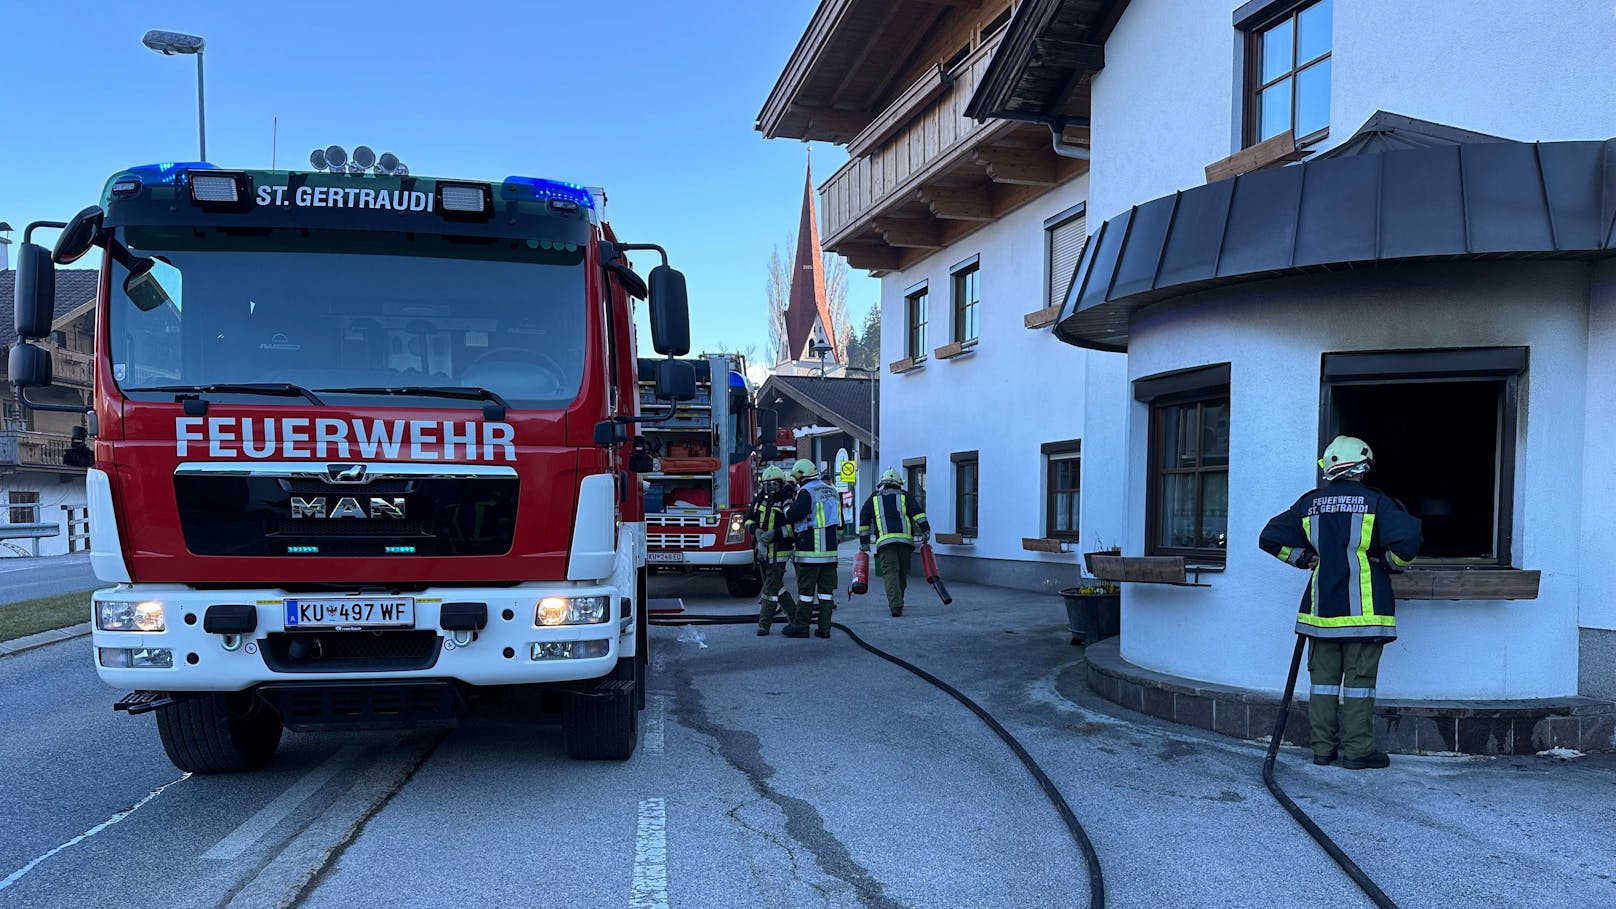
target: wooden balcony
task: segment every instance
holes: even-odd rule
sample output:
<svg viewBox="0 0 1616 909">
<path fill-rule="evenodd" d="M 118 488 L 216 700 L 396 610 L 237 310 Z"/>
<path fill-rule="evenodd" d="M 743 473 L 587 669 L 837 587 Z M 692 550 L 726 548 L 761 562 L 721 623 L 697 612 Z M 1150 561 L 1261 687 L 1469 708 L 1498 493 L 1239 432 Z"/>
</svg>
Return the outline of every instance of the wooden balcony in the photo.
<svg viewBox="0 0 1616 909">
<path fill-rule="evenodd" d="M 51 355 L 53 383 L 86 389 L 92 388 L 94 375 L 93 358 L 92 354 L 50 344 L 44 345 Z"/>
<path fill-rule="evenodd" d="M 70 436 L 64 434 L 9 429 L 0 431 L 0 469 L 15 468 L 71 473 L 83 473 L 83 469 L 68 467 L 63 464 L 63 456 L 70 443 Z"/>
<path fill-rule="evenodd" d="M 995 40 L 983 44 L 951 73 L 928 71 L 850 142 L 851 159 L 821 186 L 823 248 L 843 255 L 853 267 L 879 272 L 899 269 L 967 235 L 1088 169 L 1086 161 L 1063 157 L 1052 151 L 1049 130 L 1042 125 L 1005 121 L 976 122 L 963 113 L 999 43 Z M 1071 131 L 1066 138 L 1086 145 L 1087 131 Z"/>
</svg>

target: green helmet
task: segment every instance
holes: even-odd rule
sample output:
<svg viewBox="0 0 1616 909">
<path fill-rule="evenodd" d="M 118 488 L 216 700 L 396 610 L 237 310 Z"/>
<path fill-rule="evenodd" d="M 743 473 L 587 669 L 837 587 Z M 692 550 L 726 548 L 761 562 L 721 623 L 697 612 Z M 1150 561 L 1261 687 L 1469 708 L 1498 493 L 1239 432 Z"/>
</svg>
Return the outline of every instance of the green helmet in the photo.
<svg viewBox="0 0 1616 909">
<path fill-rule="evenodd" d="M 776 465 L 770 465 L 764 469 L 761 479 L 765 482 L 775 481 L 776 482 L 785 482 L 788 478 L 786 472 Z"/>
<path fill-rule="evenodd" d="M 790 477 L 795 480 L 804 481 L 818 476 L 819 470 L 813 462 L 807 459 L 799 459 L 794 462 L 789 472 Z"/>
<path fill-rule="evenodd" d="M 1373 453 L 1367 443 L 1360 439 L 1344 435 L 1337 437 L 1328 445 L 1318 463 L 1328 481 L 1360 475 L 1367 472 L 1373 464 Z"/>
<path fill-rule="evenodd" d="M 888 486 L 903 487 L 903 480 L 897 469 L 888 467 L 883 473 L 878 483 L 881 486 Z"/>
</svg>

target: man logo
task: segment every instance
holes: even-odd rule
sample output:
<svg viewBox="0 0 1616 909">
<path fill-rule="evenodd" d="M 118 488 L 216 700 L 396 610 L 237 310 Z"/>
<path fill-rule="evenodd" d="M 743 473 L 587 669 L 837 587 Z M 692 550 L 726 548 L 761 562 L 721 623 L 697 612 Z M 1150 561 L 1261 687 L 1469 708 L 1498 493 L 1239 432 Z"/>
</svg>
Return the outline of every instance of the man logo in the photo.
<svg viewBox="0 0 1616 909">
<path fill-rule="evenodd" d="M 331 483 L 356 484 L 369 482 L 370 478 L 367 472 L 367 465 L 362 463 L 354 464 L 328 464 L 326 468 L 326 480 Z"/>
<path fill-rule="evenodd" d="M 403 520 L 405 516 L 405 499 L 401 497 L 368 497 L 368 512 L 355 497 L 341 497 L 328 514 L 326 496 L 306 497 L 292 496 L 290 502 L 290 517 L 295 519 L 306 518 L 325 519 L 360 518 Z"/>
</svg>

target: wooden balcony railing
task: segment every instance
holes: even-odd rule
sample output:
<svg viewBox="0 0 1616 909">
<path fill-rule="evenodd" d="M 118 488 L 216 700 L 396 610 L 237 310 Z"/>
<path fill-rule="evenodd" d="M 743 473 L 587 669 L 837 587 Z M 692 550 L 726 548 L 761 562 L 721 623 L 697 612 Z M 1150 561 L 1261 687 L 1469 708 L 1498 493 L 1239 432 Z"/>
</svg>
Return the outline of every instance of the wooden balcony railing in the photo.
<svg viewBox="0 0 1616 909">
<path fill-rule="evenodd" d="M 91 354 L 52 345 L 45 345 L 52 358 L 53 383 L 73 386 L 87 389 L 92 387 L 94 371 L 93 366 L 93 358 Z"/>
<path fill-rule="evenodd" d="M 995 124 L 979 124 L 964 114 L 965 107 L 986 71 L 998 39 L 983 44 L 950 75 L 929 74 L 901 95 L 849 148 L 855 155 L 821 186 L 823 236 L 825 248 L 834 249 L 837 243 L 856 232 L 881 204 L 898 192 L 910 190 L 947 160 L 966 153 L 972 139 Z"/>
</svg>

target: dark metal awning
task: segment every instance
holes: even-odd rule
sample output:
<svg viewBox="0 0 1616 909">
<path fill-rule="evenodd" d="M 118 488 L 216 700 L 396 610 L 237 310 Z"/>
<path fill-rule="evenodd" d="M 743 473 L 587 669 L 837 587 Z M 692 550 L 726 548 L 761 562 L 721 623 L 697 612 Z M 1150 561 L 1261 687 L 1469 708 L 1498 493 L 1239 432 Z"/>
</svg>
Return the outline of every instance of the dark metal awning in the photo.
<svg viewBox="0 0 1616 909">
<path fill-rule="evenodd" d="M 1150 304 L 1213 287 L 1333 269 L 1417 261 L 1534 258 L 1587 258 L 1611 255 L 1616 246 L 1616 140 L 1533 143 L 1502 141 L 1412 148 L 1322 158 L 1292 166 L 1250 173 L 1146 202 L 1106 222 L 1090 240 L 1054 331 L 1068 343 L 1099 350 L 1126 351 L 1132 315 Z"/>
</svg>

